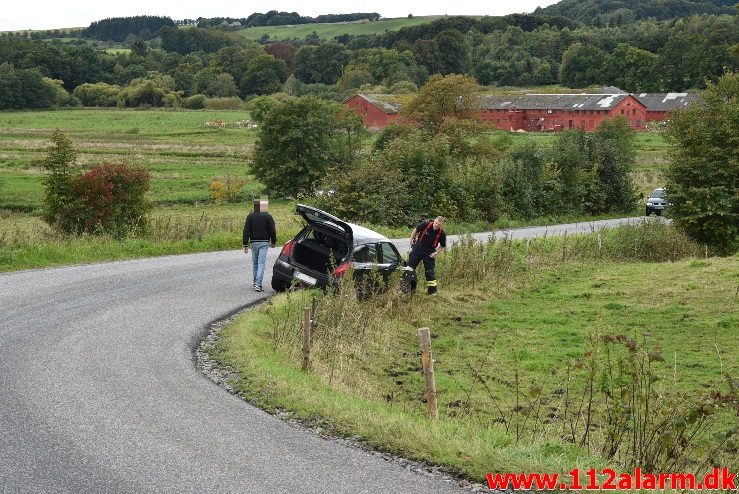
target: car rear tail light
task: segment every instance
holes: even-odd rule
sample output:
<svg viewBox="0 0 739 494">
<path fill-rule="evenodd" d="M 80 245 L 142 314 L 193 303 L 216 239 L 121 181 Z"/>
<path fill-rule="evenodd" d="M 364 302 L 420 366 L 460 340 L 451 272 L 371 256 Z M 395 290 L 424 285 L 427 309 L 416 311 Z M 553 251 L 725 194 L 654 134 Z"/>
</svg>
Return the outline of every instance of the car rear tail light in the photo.
<svg viewBox="0 0 739 494">
<path fill-rule="evenodd" d="M 287 257 L 290 257 L 292 253 L 293 249 L 295 243 L 294 240 L 290 240 L 284 245 L 282 249 L 281 254 Z"/>
<path fill-rule="evenodd" d="M 343 262 L 336 268 L 333 274 L 334 277 L 339 278 L 343 276 L 350 265 L 349 262 Z"/>
</svg>

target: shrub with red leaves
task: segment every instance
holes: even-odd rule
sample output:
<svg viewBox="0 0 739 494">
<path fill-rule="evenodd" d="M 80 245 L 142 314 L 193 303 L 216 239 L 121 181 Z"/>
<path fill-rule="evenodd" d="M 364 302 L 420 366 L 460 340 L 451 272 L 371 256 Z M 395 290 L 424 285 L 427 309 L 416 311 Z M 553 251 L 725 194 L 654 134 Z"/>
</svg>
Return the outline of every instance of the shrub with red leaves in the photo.
<svg viewBox="0 0 739 494">
<path fill-rule="evenodd" d="M 118 163 L 103 162 L 77 178 L 73 185 L 77 203 L 76 216 L 78 232 L 110 234 L 119 238 L 133 231 L 142 229 L 146 224 L 146 215 L 151 206 L 144 196 L 150 185 L 150 176 L 147 170 L 139 167 L 129 167 L 126 162 Z"/>
</svg>

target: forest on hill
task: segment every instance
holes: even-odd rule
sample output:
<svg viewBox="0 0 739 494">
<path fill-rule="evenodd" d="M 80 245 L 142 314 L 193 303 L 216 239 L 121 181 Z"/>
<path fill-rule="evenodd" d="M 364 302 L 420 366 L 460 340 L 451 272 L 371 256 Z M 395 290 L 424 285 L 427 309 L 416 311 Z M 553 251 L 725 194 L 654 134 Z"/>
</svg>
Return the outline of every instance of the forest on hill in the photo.
<svg viewBox="0 0 739 494">
<path fill-rule="evenodd" d="M 393 31 L 356 35 L 346 34 L 323 40 L 316 34 L 281 42 L 249 41 L 228 25 L 207 28 L 178 26 L 169 18 L 142 16 L 96 21 L 77 38 L 40 39 L 41 33 L 0 33 L 0 109 L 48 108 L 62 106 L 177 107 L 206 108 L 211 100 L 237 107 L 256 96 L 280 93 L 291 95 L 312 95 L 341 102 L 355 93 L 413 93 L 435 74 L 467 74 L 486 87 L 559 85 L 574 88 L 613 86 L 632 92 L 656 92 L 700 89 L 726 72 L 739 69 L 739 15 L 723 1 L 695 2 L 668 0 L 598 2 L 566 0 L 538 12 L 497 17 L 447 17 Z M 621 11 L 621 16 L 585 23 L 577 19 L 595 6 L 604 17 Z M 95 40 L 122 39 L 128 50 L 107 51 L 96 46 Z M 671 18 L 663 21 L 658 18 L 681 13 L 685 7 L 708 8 L 710 3 L 718 11 Z M 659 15 L 642 18 L 640 12 L 649 5 L 662 8 Z M 276 14 L 266 19 L 255 13 L 248 18 L 255 22 L 274 22 Z"/>
<path fill-rule="evenodd" d="M 646 1 L 638 0 L 562 0 L 557 3 L 543 8 L 539 7 L 535 10 L 534 15 L 542 15 L 563 16 L 581 23 L 599 26 L 610 25 L 621 25 L 638 20 L 650 19 L 664 20 L 703 14 L 723 15 L 735 13 L 735 0 L 650 0 Z"/>
</svg>

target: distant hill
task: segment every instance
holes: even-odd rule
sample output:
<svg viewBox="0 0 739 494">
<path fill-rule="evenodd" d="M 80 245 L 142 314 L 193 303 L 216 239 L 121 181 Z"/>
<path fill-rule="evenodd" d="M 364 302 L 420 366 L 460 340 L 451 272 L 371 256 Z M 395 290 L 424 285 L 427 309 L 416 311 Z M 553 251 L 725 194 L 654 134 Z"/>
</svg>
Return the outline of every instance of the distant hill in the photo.
<svg viewBox="0 0 739 494">
<path fill-rule="evenodd" d="M 387 31 L 395 31 L 407 27 L 430 23 L 445 16 L 406 17 L 402 18 L 382 19 L 374 21 L 359 21 L 340 23 L 329 23 L 276 26 L 260 26 L 236 30 L 235 33 L 251 40 L 259 40 L 267 34 L 269 41 L 279 41 L 295 38 L 302 39 L 315 31 L 319 38 L 325 40 L 346 34 L 353 35 L 381 34 Z"/>
<path fill-rule="evenodd" d="M 534 15 L 542 15 L 563 16 L 586 24 L 597 25 L 621 25 L 637 20 L 653 18 L 657 20 L 664 20 L 682 17 L 686 17 L 696 14 L 736 14 L 735 6 L 736 0 L 591 0 L 562 0 L 557 3 L 543 8 L 539 7 L 534 11 Z"/>
</svg>

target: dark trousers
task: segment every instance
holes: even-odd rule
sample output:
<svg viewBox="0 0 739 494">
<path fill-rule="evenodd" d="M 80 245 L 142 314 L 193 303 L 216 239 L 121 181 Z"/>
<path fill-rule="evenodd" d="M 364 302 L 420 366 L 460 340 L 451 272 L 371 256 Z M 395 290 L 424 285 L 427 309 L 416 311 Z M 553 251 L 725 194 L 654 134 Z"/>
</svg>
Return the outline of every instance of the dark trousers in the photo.
<svg viewBox="0 0 739 494">
<path fill-rule="evenodd" d="M 432 252 L 425 252 L 418 249 L 413 249 L 410 254 L 407 264 L 410 267 L 415 270 L 418 265 L 423 261 L 426 283 L 428 294 L 432 294 L 437 292 L 437 285 L 435 273 L 435 259 L 429 256 Z"/>
</svg>

